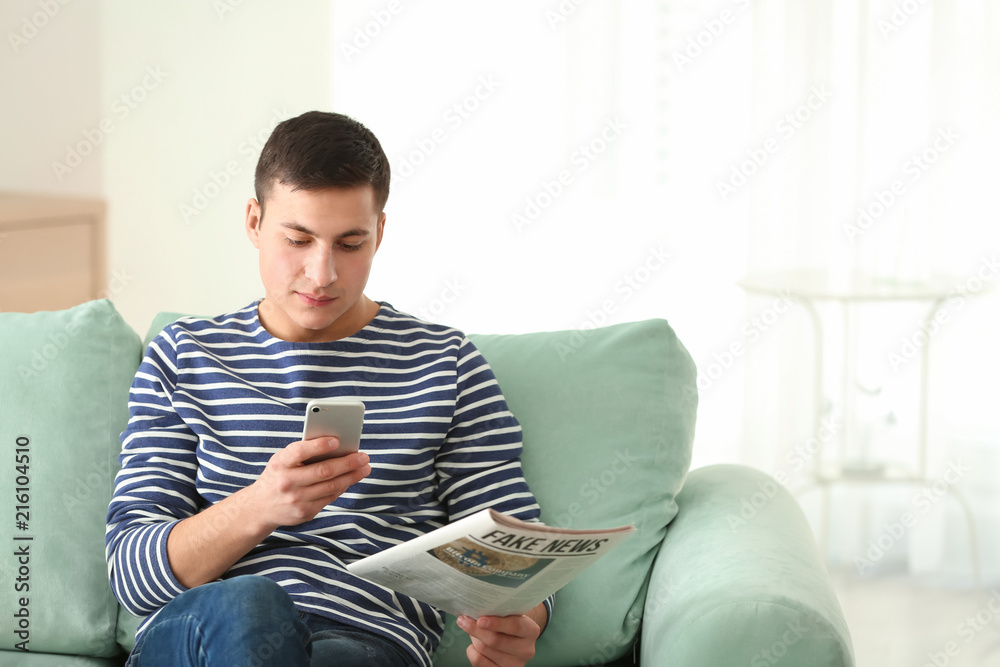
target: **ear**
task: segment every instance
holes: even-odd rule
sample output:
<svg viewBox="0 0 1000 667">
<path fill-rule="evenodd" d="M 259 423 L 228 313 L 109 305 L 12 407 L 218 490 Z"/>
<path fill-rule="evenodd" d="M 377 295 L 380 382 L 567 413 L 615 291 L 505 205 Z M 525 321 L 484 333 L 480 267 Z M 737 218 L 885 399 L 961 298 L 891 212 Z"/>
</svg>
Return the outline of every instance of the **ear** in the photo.
<svg viewBox="0 0 1000 667">
<path fill-rule="evenodd" d="M 377 251 L 382 241 L 386 215 L 383 211 L 380 215 L 377 225 L 377 235 L 376 242 L 375 251 Z"/>
<path fill-rule="evenodd" d="M 256 249 L 260 250 L 260 229 L 262 221 L 261 209 L 256 199 L 252 198 L 248 200 L 245 216 L 245 229 L 248 237 Z"/>
</svg>

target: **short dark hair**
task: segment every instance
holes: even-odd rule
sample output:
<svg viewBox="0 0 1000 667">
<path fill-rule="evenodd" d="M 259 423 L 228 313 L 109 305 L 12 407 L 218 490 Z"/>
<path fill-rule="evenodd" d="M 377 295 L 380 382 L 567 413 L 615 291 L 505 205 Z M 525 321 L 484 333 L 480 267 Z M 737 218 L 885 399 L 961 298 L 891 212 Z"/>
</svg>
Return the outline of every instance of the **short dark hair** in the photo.
<svg viewBox="0 0 1000 667">
<path fill-rule="evenodd" d="M 389 163 L 379 141 L 371 131 L 359 122 L 345 115 L 330 112 L 310 111 L 278 123 L 263 148 L 255 170 L 255 194 L 263 215 L 266 200 L 270 194 L 275 182 L 291 186 L 293 190 L 319 190 L 324 188 L 371 186 L 374 190 L 376 210 L 382 212 L 389 195 L 390 173 Z"/>
</svg>

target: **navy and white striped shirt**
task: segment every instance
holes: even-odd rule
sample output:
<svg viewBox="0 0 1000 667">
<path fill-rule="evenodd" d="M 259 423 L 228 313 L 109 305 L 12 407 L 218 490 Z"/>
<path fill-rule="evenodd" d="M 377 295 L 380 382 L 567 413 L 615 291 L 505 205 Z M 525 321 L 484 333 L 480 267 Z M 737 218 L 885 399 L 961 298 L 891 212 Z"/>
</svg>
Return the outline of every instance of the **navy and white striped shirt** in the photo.
<svg viewBox="0 0 1000 667">
<path fill-rule="evenodd" d="M 371 473 L 309 521 L 279 528 L 230 568 L 225 577 L 249 574 L 265 575 L 284 587 L 299 609 L 365 629 L 400 643 L 426 666 L 443 630 L 443 613 L 421 602 L 351 575 L 343 566 L 487 507 L 527 520 L 537 520 L 540 510 L 521 473 L 521 427 L 509 411 L 490 366 L 459 330 L 421 321 L 382 302 L 375 318 L 356 334 L 328 343 L 289 342 L 273 337 L 259 324 L 256 301 L 241 310 L 212 319 L 185 317 L 167 326 L 149 345 L 129 393 L 130 418 L 122 439 L 121 465 L 108 515 L 106 551 L 112 588 L 123 606 L 136 615 L 148 615 L 138 628 L 141 635 L 156 611 L 186 589 L 173 575 L 165 552 L 168 533 L 176 523 L 254 482 L 274 452 L 301 437 L 305 406 L 310 399 L 346 397 L 359 399 L 367 405 L 361 447 L 370 457 Z"/>
</svg>

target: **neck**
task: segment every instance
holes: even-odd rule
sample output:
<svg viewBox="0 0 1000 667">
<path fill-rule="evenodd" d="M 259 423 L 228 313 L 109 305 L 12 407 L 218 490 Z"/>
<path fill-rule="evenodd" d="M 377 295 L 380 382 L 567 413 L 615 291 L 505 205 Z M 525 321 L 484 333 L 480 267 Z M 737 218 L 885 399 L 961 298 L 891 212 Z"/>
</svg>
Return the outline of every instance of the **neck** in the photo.
<svg viewBox="0 0 1000 667">
<path fill-rule="evenodd" d="M 302 331 L 295 333 L 283 332 L 280 326 L 275 326 L 276 322 L 280 322 L 288 318 L 282 314 L 275 314 L 273 304 L 265 297 L 258 305 L 258 318 L 264 329 L 274 337 L 290 342 L 306 342 L 310 343 L 325 342 L 331 342 L 354 334 L 366 326 L 378 313 L 380 305 L 363 294 L 356 304 L 348 311 L 343 314 L 328 329 L 312 331 Z"/>
</svg>

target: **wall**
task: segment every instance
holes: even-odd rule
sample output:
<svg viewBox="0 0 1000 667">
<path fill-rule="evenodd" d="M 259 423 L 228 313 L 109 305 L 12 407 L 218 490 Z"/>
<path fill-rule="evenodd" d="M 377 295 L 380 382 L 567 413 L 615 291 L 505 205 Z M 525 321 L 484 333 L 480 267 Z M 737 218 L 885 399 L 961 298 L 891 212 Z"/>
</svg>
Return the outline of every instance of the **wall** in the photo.
<svg viewBox="0 0 1000 667">
<path fill-rule="evenodd" d="M 101 196 L 103 152 L 99 147 L 91 151 L 87 133 L 97 129 L 102 113 L 100 47 L 100 3 L 78 2 L 63 4 L 55 0 L 5 0 L 0 6 L 0 35 L 4 36 L 0 50 L 0 81 L 3 85 L 3 100 L 0 106 L 0 190 L 65 195 Z"/>
<path fill-rule="evenodd" d="M 256 253 L 242 230 L 246 201 L 253 196 L 253 169 L 264 141 L 278 121 L 311 109 L 329 106 L 329 3 L 321 1 L 296 2 L 294 12 L 285 4 L 222 0 L 210 3 L 163 3 L 104 0 L 101 21 L 101 109 L 117 110 L 115 129 L 104 145 L 104 191 L 109 203 L 109 292 L 127 321 L 143 333 L 155 313 L 164 309 L 214 315 L 243 305 L 263 295 L 256 266 Z"/>
</svg>

